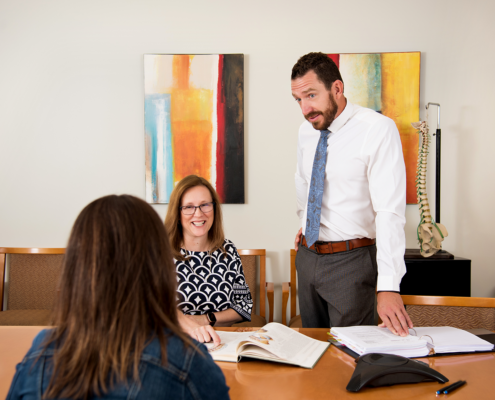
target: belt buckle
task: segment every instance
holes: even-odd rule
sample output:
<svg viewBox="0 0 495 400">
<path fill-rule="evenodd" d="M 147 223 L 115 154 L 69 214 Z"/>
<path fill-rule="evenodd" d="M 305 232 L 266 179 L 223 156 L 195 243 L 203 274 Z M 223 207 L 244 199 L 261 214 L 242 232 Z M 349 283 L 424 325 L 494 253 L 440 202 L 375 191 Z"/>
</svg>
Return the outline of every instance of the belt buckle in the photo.
<svg viewBox="0 0 495 400">
<path fill-rule="evenodd" d="M 334 253 L 333 248 L 331 242 L 326 242 L 323 244 L 315 243 L 315 249 L 318 254 L 332 254 Z M 319 249 L 320 245 L 322 247 L 326 247 L 327 250 L 330 250 L 326 252 L 321 252 L 320 247 Z"/>
</svg>

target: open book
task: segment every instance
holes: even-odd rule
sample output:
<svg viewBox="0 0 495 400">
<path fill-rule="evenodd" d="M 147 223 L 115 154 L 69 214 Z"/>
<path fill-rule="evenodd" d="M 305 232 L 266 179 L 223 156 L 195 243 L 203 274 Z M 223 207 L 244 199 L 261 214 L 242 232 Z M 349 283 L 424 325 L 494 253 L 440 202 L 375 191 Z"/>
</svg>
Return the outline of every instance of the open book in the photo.
<svg viewBox="0 0 495 400">
<path fill-rule="evenodd" d="M 345 346 L 359 355 L 370 353 L 382 353 L 393 354 L 408 357 L 424 357 L 432 353 L 460 353 L 480 351 L 493 351 L 494 345 L 466 331 L 451 327 L 421 327 L 408 330 L 411 334 L 406 337 L 395 336 L 388 329 L 375 326 L 356 326 L 352 327 L 332 327 L 330 333 L 336 341 Z"/>
<path fill-rule="evenodd" d="M 312 369 L 316 363 L 328 347 L 329 343 L 313 339 L 283 325 L 278 323 L 269 323 L 257 331 L 247 332 L 233 332 L 217 331 L 221 341 L 220 345 L 214 346 L 213 343 L 206 343 L 209 352 L 215 361 L 239 362 L 244 357 L 290 364 Z"/>
</svg>

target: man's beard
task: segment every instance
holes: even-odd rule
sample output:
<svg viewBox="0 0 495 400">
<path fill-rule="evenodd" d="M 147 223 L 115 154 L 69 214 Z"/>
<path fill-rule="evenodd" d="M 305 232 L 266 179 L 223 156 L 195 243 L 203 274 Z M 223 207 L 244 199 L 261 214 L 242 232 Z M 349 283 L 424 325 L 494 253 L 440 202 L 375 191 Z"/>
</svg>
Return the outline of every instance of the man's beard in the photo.
<svg viewBox="0 0 495 400">
<path fill-rule="evenodd" d="M 312 123 L 314 129 L 319 130 L 323 130 L 328 128 L 335 118 L 336 114 L 337 114 L 338 106 L 336 102 L 331 93 L 329 93 L 330 105 L 327 109 L 322 112 L 318 111 L 312 112 L 304 116 L 309 122 L 309 119 L 317 115 L 322 115 L 324 119 L 320 122 L 316 122 Z"/>
</svg>

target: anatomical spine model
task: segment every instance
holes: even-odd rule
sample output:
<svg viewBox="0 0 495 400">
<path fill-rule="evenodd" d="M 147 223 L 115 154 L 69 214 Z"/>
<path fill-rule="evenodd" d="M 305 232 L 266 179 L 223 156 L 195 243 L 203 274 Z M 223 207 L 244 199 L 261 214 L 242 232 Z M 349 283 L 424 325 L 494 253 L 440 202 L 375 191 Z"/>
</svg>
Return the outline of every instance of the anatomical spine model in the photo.
<svg viewBox="0 0 495 400">
<path fill-rule="evenodd" d="M 448 234 L 445 226 L 439 223 L 435 223 L 431 215 L 430 208 L 426 191 L 426 181 L 427 163 L 428 149 L 430 136 L 428 132 L 428 125 L 426 121 L 412 123 L 412 126 L 417 130 L 421 137 L 421 146 L 418 155 L 418 159 L 416 180 L 417 196 L 421 218 L 417 230 L 417 235 L 420 246 L 420 252 L 422 256 L 429 257 L 441 250 L 441 243 Z"/>
</svg>

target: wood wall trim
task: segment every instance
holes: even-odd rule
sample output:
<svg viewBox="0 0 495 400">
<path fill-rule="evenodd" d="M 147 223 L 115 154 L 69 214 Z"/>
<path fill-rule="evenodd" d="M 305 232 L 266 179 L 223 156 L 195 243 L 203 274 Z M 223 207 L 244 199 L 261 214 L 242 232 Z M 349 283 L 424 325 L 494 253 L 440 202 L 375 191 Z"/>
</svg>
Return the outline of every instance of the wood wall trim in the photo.
<svg viewBox="0 0 495 400">
<path fill-rule="evenodd" d="M 65 254 L 65 248 L 22 248 L 0 247 L 0 254 Z"/>
</svg>

